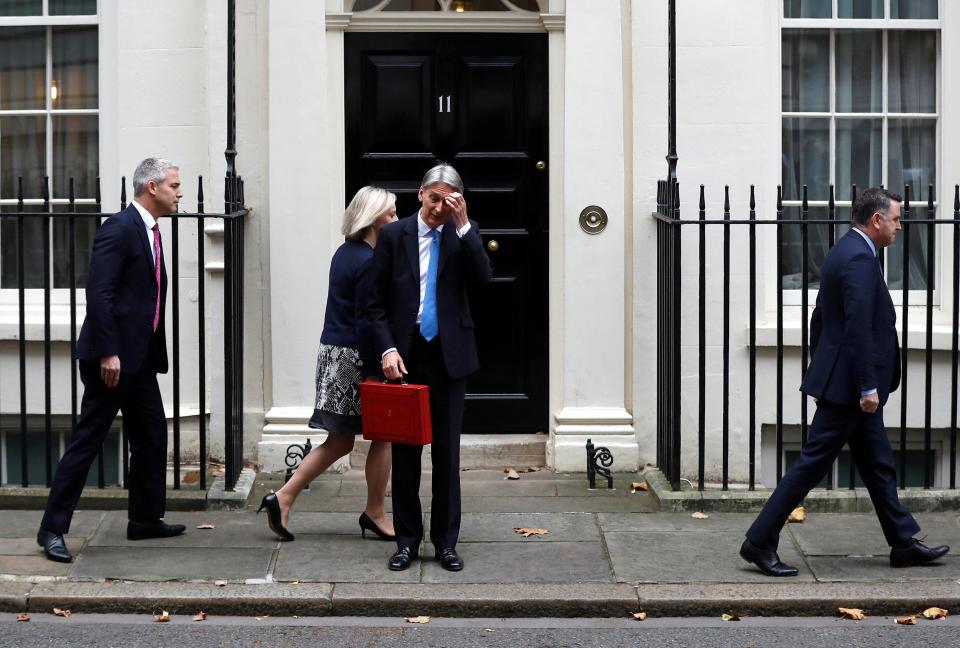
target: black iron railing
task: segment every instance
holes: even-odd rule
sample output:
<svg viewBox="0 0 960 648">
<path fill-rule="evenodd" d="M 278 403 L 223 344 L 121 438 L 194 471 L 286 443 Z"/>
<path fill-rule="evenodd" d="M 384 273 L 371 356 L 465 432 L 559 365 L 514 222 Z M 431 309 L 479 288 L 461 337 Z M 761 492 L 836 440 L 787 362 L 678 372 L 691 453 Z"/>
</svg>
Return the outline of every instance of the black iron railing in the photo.
<svg viewBox="0 0 960 648">
<path fill-rule="evenodd" d="M 30 470 L 29 459 L 31 422 L 42 429 L 44 442 L 43 482 L 50 485 L 59 455 L 59 444 L 54 432 L 52 394 L 53 375 L 58 371 L 69 371 L 70 383 L 69 428 L 74 429 L 78 418 L 76 342 L 78 333 L 77 274 L 77 255 L 89 255 L 89 249 L 78 250 L 77 224 L 93 222 L 96 227 L 113 213 L 102 212 L 99 177 L 96 186 L 96 201 L 93 212 L 80 212 L 74 194 L 74 181 L 71 177 L 67 212 L 54 211 L 49 196 L 48 180 L 44 181 L 38 211 L 27 211 L 22 179 L 18 180 L 17 212 L 0 214 L 3 223 L 15 223 L 17 259 L 19 401 L 15 419 L 18 425 L 5 427 L 6 439 L 12 434 L 19 438 L 19 481 L 22 486 L 39 483 L 40 477 Z M 198 181 L 197 213 L 176 213 L 169 217 L 171 243 L 167 254 L 169 289 L 167 302 L 171 307 L 169 342 L 171 346 L 173 489 L 181 489 L 181 428 L 183 405 L 181 360 L 184 355 L 180 334 L 184 327 L 195 327 L 198 343 L 195 359 L 199 476 L 197 483 L 201 491 L 207 488 L 208 447 L 206 339 L 207 315 L 204 248 L 206 225 L 222 222 L 224 231 L 223 320 L 225 386 L 222 407 L 225 434 L 224 455 L 226 488 L 233 489 L 243 465 L 242 385 L 244 221 L 248 211 L 243 207 L 243 180 L 235 175 L 227 175 L 225 213 L 205 214 L 202 177 Z M 69 279 L 69 365 L 55 366 L 52 356 L 52 291 L 50 271 L 50 229 L 53 218 L 67 221 L 67 263 Z M 180 315 L 181 273 L 188 267 L 181 257 L 180 232 L 191 220 L 196 222 L 196 320 L 187 323 Z M 43 339 L 27 340 L 27 290 L 40 290 L 43 298 Z M 43 275 L 41 288 L 26 287 L 25 258 L 34 255 L 43 255 Z M 24 234 L 28 221 L 40 220 L 42 232 L 42 250 L 27 249 Z M 43 409 L 30 411 L 27 394 L 40 387 L 40 381 L 28 380 L 28 366 L 31 376 L 42 370 Z M 126 483 L 129 456 L 126 430 L 121 429 L 121 482 Z M 102 449 L 96 462 L 97 486 L 106 487 L 104 454 Z M 30 357 L 30 349 L 42 345 L 42 368 Z M 126 180 L 121 181 L 120 209 L 127 207 Z M 0 404 L 0 411 L 9 416 L 11 412 Z M 3 375 L 9 375 L 8 370 L 0 368 Z"/>
<path fill-rule="evenodd" d="M 817 286 L 811 281 L 810 229 L 826 235 L 826 248 L 834 245 L 838 228 L 849 224 L 839 218 L 832 185 L 826 207 L 827 218 L 811 218 L 806 186 L 797 219 L 785 218 L 782 194 L 778 186 L 775 218 L 758 219 L 754 189 L 751 185 L 747 219 L 732 219 L 729 188 L 724 189 L 722 219 L 706 219 L 706 189 L 700 185 L 698 219 L 680 219 L 679 186 L 675 180 L 658 182 L 657 233 L 658 268 L 657 331 L 657 462 L 675 489 L 680 489 L 682 440 L 681 376 L 694 370 L 682 363 L 681 278 L 684 267 L 682 227 L 691 226 L 697 229 L 698 263 L 697 381 L 698 389 L 696 486 L 704 490 L 707 475 L 707 400 L 717 396 L 707 389 L 707 295 L 722 295 L 721 321 L 722 339 L 722 386 L 719 394 L 720 424 L 719 455 L 710 458 L 720 465 L 719 481 L 723 490 L 730 486 L 730 408 L 745 419 L 748 451 L 746 476 L 750 490 L 756 488 L 757 424 L 757 348 L 758 313 L 757 228 L 776 227 L 776 268 L 775 417 L 770 423 L 775 428 L 776 476 L 778 483 L 784 472 L 785 398 L 799 398 L 799 428 L 801 444 L 805 441 L 807 429 L 807 398 L 795 391 L 809 362 L 810 290 Z M 906 488 L 909 395 L 915 386 L 907 359 L 922 355 L 923 371 L 922 480 L 918 480 L 925 488 L 933 487 L 935 466 L 932 442 L 934 343 L 934 293 L 936 261 L 940 259 L 942 275 L 953 279 L 944 283 L 952 289 L 951 301 L 940 291 L 944 303 L 951 302 L 950 337 L 949 362 L 949 419 L 942 449 L 948 463 L 940 483 L 956 489 L 957 446 L 958 338 L 960 331 L 960 185 L 954 187 L 952 218 L 938 218 L 933 186 L 929 186 L 925 202 L 918 211 L 911 203 L 911 186 L 904 188 L 902 208 L 902 253 L 898 269 L 880 254 L 885 271 L 900 270 L 901 387 L 890 399 L 899 399 L 899 487 Z M 736 318 L 748 328 L 745 355 L 749 373 L 746 399 L 731 403 L 731 267 L 730 244 L 734 229 L 748 236 L 748 255 L 742 262 L 748 276 L 747 312 Z M 785 375 L 784 342 L 785 244 L 788 231 L 799 241 L 800 341 L 798 375 Z M 722 273 L 707 272 L 707 230 L 721 230 L 723 252 Z M 924 309 L 923 345 L 911 347 L 920 331 L 910 331 L 910 315 Z M 937 254 L 936 238 L 945 234 L 952 232 L 952 260 Z M 911 289 L 911 274 L 919 275 L 925 284 L 919 289 Z M 850 460 L 848 484 L 855 487 L 854 465 Z M 833 473 L 828 475 L 826 488 L 834 488 Z M 915 305 L 921 290 L 926 300 L 920 305 Z M 851 190 L 851 203 L 856 197 L 856 185 Z M 924 213 L 922 218 L 913 217 L 913 212 Z"/>
</svg>

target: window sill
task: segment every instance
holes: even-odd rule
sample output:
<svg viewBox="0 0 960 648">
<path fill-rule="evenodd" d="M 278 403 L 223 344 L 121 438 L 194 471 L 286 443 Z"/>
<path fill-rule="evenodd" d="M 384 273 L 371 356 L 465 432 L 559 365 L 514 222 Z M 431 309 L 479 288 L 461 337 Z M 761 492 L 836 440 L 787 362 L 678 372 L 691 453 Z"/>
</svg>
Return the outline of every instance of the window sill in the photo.
<svg viewBox="0 0 960 648">
<path fill-rule="evenodd" d="M 775 321 L 758 322 L 756 332 L 756 344 L 758 348 L 777 348 L 777 326 Z M 952 325 L 934 323 L 933 327 L 932 348 L 936 351 L 952 351 Z M 799 348 L 801 344 L 801 324 L 799 320 L 784 320 L 783 327 L 783 347 L 790 347 Z M 908 337 L 908 348 L 912 350 L 925 350 L 926 330 L 924 323 L 911 322 Z M 897 330 L 899 339 L 902 347 L 902 329 L 898 325 Z M 749 336 L 749 326 L 746 330 Z"/>
<path fill-rule="evenodd" d="M 51 305 L 50 314 L 50 338 L 52 342 L 67 342 L 71 341 L 70 328 L 70 305 Z M 42 342 L 44 338 L 44 310 L 42 305 L 25 305 L 25 337 L 28 342 Z M 4 304 L 0 306 L 0 340 L 20 340 L 19 321 L 19 309 L 17 305 Z M 85 312 L 83 305 L 78 304 L 77 313 L 76 329 L 78 334 L 84 318 Z"/>
</svg>

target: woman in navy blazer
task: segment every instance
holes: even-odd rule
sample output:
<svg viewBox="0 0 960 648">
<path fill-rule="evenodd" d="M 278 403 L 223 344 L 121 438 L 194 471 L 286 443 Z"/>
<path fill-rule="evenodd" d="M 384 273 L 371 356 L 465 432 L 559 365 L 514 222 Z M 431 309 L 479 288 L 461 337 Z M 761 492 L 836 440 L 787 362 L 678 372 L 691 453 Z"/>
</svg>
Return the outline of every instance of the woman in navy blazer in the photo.
<svg viewBox="0 0 960 648">
<path fill-rule="evenodd" d="M 290 480 L 279 490 L 264 497 L 259 510 L 267 508 L 269 527 L 284 541 L 294 540 L 294 535 L 287 530 L 289 513 L 299 493 L 314 479 L 335 461 L 353 450 L 355 436 L 361 432 L 359 386 L 365 366 L 377 367 L 376 362 L 369 362 L 372 352 L 366 324 L 366 304 L 373 254 L 381 228 L 396 219 L 395 195 L 382 189 L 368 186 L 359 190 L 345 211 L 342 232 L 346 237 L 331 261 L 325 319 L 317 361 L 315 411 L 309 423 L 310 427 L 327 430 L 328 435 L 324 442 L 308 454 Z M 393 522 L 385 513 L 384 499 L 391 466 L 391 443 L 372 441 L 367 455 L 365 473 L 368 489 L 366 506 L 358 521 L 363 534 L 369 529 L 383 540 L 394 539 Z"/>
</svg>

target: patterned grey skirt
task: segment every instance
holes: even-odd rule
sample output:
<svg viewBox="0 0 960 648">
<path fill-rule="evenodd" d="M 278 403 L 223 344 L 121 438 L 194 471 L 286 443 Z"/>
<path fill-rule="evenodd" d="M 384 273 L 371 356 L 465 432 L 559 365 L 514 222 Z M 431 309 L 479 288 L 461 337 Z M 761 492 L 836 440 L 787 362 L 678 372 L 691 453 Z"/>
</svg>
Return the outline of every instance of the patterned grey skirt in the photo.
<svg viewBox="0 0 960 648">
<path fill-rule="evenodd" d="M 321 344 L 318 351 L 315 379 L 316 387 L 315 411 L 308 425 L 312 428 L 321 428 L 333 433 L 357 435 L 361 433 L 359 386 L 362 378 L 359 366 L 359 355 L 356 349 L 331 345 Z"/>
</svg>

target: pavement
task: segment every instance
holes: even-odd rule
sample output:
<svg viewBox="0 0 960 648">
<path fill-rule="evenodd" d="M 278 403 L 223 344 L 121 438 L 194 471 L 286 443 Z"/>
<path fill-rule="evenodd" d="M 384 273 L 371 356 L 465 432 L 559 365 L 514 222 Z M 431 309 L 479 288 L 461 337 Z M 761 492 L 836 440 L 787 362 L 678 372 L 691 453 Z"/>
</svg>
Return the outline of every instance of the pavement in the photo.
<svg viewBox="0 0 960 648">
<path fill-rule="evenodd" d="M 40 511 L 0 510 L 0 611 L 45 612 L 57 606 L 77 612 L 193 614 L 303 616 L 620 617 L 642 610 L 653 616 L 714 616 L 730 610 L 740 615 L 835 615 L 838 607 L 857 607 L 872 615 L 914 613 L 931 606 L 955 610 L 960 606 L 960 512 L 920 512 L 917 516 L 929 544 L 950 543 L 956 550 L 934 566 L 897 570 L 888 567 L 888 549 L 872 512 L 810 513 L 804 523 L 786 526 L 779 551 L 783 560 L 800 568 L 798 578 L 768 579 L 736 555 L 754 513 L 710 512 L 702 519 L 688 512 L 658 512 L 658 501 L 650 493 L 630 488 L 642 475 L 616 475 L 615 490 L 589 490 L 585 475 L 559 475 L 546 470 L 521 473 L 518 480 L 506 480 L 501 471 L 471 470 L 462 472 L 463 516 L 459 551 L 465 562 L 464 572 L 444 572 L 427 547 L 409 571 L 391 572 L 385 567 L 395 545 L 360 535 L 357 520 L 366 498 L 362 471 L 322 475 L 298 500 L 289 525 L 297 540 L 281 544 L 268 529 L 265 516 L 254 513 L 262 495 L 281 484 L 281 475 L 259 473 L 246 509 L 169 512 L 166 521 L 187 524 L 187 534 L 177 538 L 131 542 L 125 538 L 126 514 L 117 510 L 78 510 L 67 542 L 76 559 L 70 565 L 46 561 L 35 542 Z M 546 534 L 521 537 L 514 528 L 547 529 Z M 429 511 L 429 478 L 426 474 L 421 494 Z"/>
</svg>

